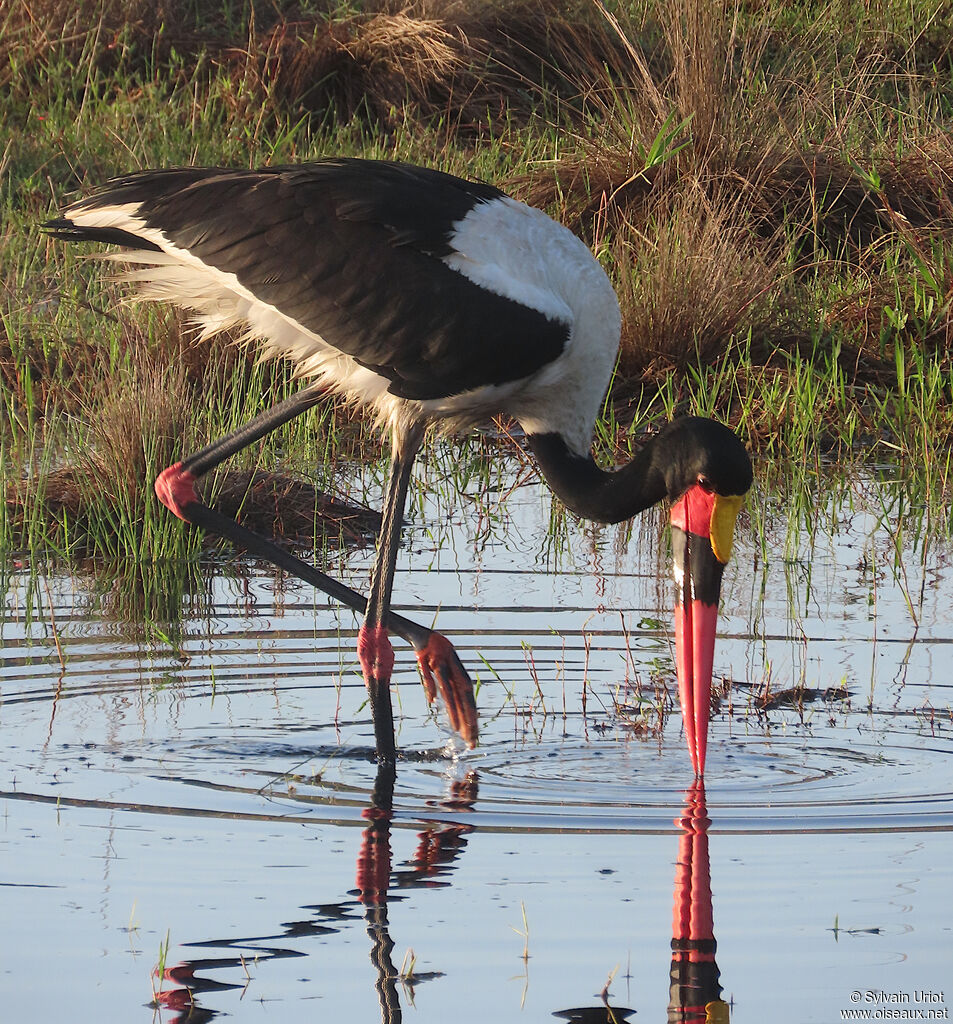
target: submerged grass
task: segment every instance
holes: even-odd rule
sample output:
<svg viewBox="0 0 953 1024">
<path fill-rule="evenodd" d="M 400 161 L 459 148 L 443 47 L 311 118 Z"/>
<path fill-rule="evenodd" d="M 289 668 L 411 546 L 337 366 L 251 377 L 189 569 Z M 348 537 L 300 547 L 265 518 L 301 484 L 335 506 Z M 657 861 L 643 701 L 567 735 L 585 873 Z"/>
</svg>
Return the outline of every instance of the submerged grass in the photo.
<svg viewBox="0 0 953 1024">
<path fill-rule="evenodd" d="M 614 461 L 640 444 L 644 430 L 686 411 L 718 416 L 737 426 L 767 467 L 794 466 L 796 495 L 827 464 L 860 460 L 896 464 L 929 506 L 931 526 L 946 524 L 953 428 L 953 206 L 949 197 L 953 170 L 953 15 L 947 5 L 831 1 L 798 7 L 684 0 L 619 4 L 561 2 L 500 4 L 444 0 L 347 4 L 178 1 L 129 4 L 110 0 L 0 2 L 0 81 L 7 105 L 0 143 L 0 471 L 4 480 L 0 547 L 34 560 L 96 555 L 145 579 L 151 566 L 197 557 L 199 540 L 158 506 L 149 482 L 164 464 L 234 427 L 299 385 L 285 367 L 263 366 L 228 340 L 198 343 L 176 314 L 122 302 L 126 292 L 91 263 L 37 231 L 71 192 L 136 167 L 195 163 L 245 165 L 292 162 L 332 153 L 410 160 L 497 182 L 547 210 L 585 237 L 613 277 L 624 312 L 623 347 L 596 439 L 601 459 Z M 296 505 L 295 519 L 276 524 L 313 546 L 359 540 L 374 522 L 319 518 L 321 494 L 336 494 L 339 462 L 381 457 L 377 441 L 330 403 L 293 422 L 211 482 L 214 491 L 263 527 L 279 505 Z M 464 442 L 438 478 L 475 493 L 492 487 L 494 453 L 520 451 L 504 426 L 498 438 Z M 481 537 L 492 538 L 498 505 L 478 501 Z M 552 535 L 557 539 L 565 519 L 555 511 Z"/>
</svg>

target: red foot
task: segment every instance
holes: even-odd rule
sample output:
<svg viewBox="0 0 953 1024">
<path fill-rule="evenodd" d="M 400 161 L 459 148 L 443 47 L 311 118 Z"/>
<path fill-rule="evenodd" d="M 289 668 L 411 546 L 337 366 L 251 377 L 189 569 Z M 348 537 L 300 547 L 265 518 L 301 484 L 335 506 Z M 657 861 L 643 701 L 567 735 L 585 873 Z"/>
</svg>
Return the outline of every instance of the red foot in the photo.
<svg viewBox="0 0 953 1024">
<path fill-rule="evenodd" d="M 385 682 L 389 684 L 394 664 L 394 651 L 389 639 L 387 629 L 381 626 L 371 627 L 362 624 L 358 637 L 358 654 L 366 682 L 369 686 L 372 681 Z"/>
<path fill-rule="evenodd" d="M 424 688 L 429 703 L 433 703 L 439 690 L 447 711 L 451 726 L 465 741 L 468 747 L 473 748 L 478 740 L 479 724 L 472 683 L 452 644 L 441 634 L 431 633 L 426 646 L 416 652 Z"/>
<path fill-rule="evenodd" d="M 190 503 L 197 503 L 198 499 L 195 489 L 195 482 L 196 478 L 190 471 L 182 469 L 182 462 L 177 462 L 163 471 L 155 481 L 154 489 L 160 501 L 178 517 L 184 521 L 189 522 L 189 518 L 184 511 Z"/>
</svg>

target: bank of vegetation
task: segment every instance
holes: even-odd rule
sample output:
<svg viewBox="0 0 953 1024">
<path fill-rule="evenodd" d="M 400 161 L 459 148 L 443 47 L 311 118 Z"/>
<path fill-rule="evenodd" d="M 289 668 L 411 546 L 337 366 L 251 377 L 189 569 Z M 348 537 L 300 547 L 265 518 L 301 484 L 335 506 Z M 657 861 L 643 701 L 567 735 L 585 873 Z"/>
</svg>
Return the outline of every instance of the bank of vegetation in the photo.
<svg viewBox="0 0 953 1024">
<path fill-rule="evenodd" d="M 0 93 L 4 107 L 0 186 L 0 469 L 4 478 L 3 537 L 7 550 L 98 553 L 146 562 L 195 552 L 198 541 L 158 507 L 148 481 L 180 453 L 224 432 L 297 385 L 285 366 L 260 364 L 225 338 L 197 343 L 179 314 L 134 304 L 98 263 L 44 236 L 38 228 L 74 194 L 132 168 L 198 163 L 245 166 L 295 162 L 332 154 L 408 160 L 491 181 L 569 225 L 592 246 L 616 285 L 624 315 L 622 351 L 597 441 L 608 461 L 637 445 L 643 431 L 678 413 L 699 412 L 723 418 L 744 434 L 763 467 L 870 459 L 926 475 L 929 494 L 944 499 L 953 426 L 951 339 L 953 285 L 953 7 L 939 2 L 652 0 L 602 4 L 580 0 L 431 0 L 351 3 L 219 0 L 0 0 Z M 215 481 L 214 488 L 263 522 L 271 509 L 286 509 L 279 527 L 308 539 L 342 460 L 379 460 L 380 444 L 331 403 L 288 427 Z M 334 530 L 364 534 L 367 521 L 335 506 L 328 510 Z"/>
</svg>

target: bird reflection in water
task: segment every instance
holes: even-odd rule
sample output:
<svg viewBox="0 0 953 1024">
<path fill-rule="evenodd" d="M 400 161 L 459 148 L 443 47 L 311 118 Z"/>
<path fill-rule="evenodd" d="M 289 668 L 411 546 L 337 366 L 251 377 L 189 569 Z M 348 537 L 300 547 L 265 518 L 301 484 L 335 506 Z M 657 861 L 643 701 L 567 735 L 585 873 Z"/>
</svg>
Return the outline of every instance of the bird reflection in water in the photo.
<svg viewBox="0 0 953 1024">
<path fill-rule="evenodd" d="M 253 961 L 258 967 L 267 960 L 308 955 L 280 945 L 280 941 L 332 934 L 357 919 L 362 909 L 368 936 L 371 941 L 371 960 L 377 971 L 376 988 L 380 1004 L 382 1024 L 398 1024 L 402 1020 L 399 986 L 413 999 L 414 985 L 440 975 L 396 969 L 392 959 L 394 944 L 389 934 L 388 899 L 402 899 L 391 892 L 416 887 L 435 888 L 450 884 L 443 878 L 466 847 L 466 837 L 474 826 L 458 823 L 436 823 L 418 834 L 418 845 L 413 858 L 392 871 L 391 828 L 396 771 L 393 764 L 383 763 L 379 766 L 370 805 L 362 812 L 369 825 L 363 830 L 357 864 L 357 886 L 353 900 L 302 908 L 314 912 L 315 918 L 284 923 L 279 934 L 238 939 L 210 940 L 186 945 L 236 950 L 232 956 L 188 960 L 158 971 L 162 983 L 155 995 L 155 1005 L 176 1013 L 167 1024 L 203 1024 L 219 1014 L 197 1002 L 202 993 L 245 988 L 244 984 L 218 982 L 197 973 L 238 967 L 247 974 L 246 963 Z M 478 796 L 477 773 L 468 773 L 464 778 L 452 781 L 448 797 L 430 802 L 437 810 L 465 812 L 472 807 Z"/>
<path fill-rule="evenodd" d="M 682 830 L 675 876 L 672 949 L 668 1019 L 671 1024 L 727 1024 L 729 1017 L 728 1005 L 721 999 L 720 973 L 715 960 L 716 942 L 714 934 L 708 839 L 709 825 L 703 780 L 697 780 L 686 793 L 687 798 L 683 815 L 674 822 Z"/>
<path fill-rule="evenodd" d="M 686 793 L 686 803 L 681 816 L 673 821 L 681 831 L 675 878 L 669 997 L 667 1020 L 670 1024 L 729 1024 L 729 1007 L 721 998 L 720 973 L 715 961 L 716 943 L 714 936 L 708 841 L 709 819 L 707 815 L 704 781 L 697 779 Z M 619 1024 L 630 1019 L 636 1011 L 609 1005 L 608 994 L 603 992 L 601 1005 L 571 1008 L 552 1014 L 573 1024 Z"/>
<path fill-rule="evenodd" d="M 381 762 L 371 804 L 363 813 L 370 823 L 363 833 L 357 868 L 357 897 L 365 907 L 367 932 L 372 944 L 371 959 L 377 971 L 376 985 L 383 1024 L 396 1024 L 402 1020 L 398 988 L 398 980 L 413 999 L 413 985 L 439 975 L 398 972 L 391 957 L 394 945 L 390 937 L 387 910 L 389 890 L 409 887 L 434 887 L 448 884 L 439 878 L 448 871 L 466 845 L 466 836 L 473 826 L 461 824 L 440 824 L 420 832 L 417 852 L 406 868 L 392 873 L 390 840 L 395 774 L 394 765 Z M 473 806 L 478 794 L 477 773 L 469 773 L 465 778 L 451 783 L 450 799 L 439 801 L 443 809 L 466 810 Z"/>
<path fill-rule="evenodd" d="M 391 832 L 395 775 L 392 765 L 380 764 L 370 806 L 362 813 L 368 823 L 362 833 L 357 865 L 357 887 L 350 901 L 306 907 L 315 917 L 284 924 L 280 934 L 241 939 L 206 941 L 192 945 L 235 950 L 232 956 L 187 960 L 162 971 L 163 989 L 156 996 L 156 1004 L 178 1014 L 168 1024 L 201 1024 L 218 1014 L 198 1004 L 200 994 L 245 987 L 212 980 L 198 973 L 243 967 L 252 959 L 258 966 L 270 959 L 307 955 L 297 950 L 280 946 L 280 941 L 332 934 L 362 916 L 371 944 L 370 958 L 376 970 L 376 987 L 383 1024 L 398 1024 L 402 1019 L 400 996 L 403 989 L 412 1003 L 415 984 L 438 976 L 395 967 L 388 918 L 388 901 L 401 900 L 400 889 L 448 885 L 444 877 L 467 846 L 467 836 L 475 827 L 464 823 L 438 823 L 420 832 L 414 857 L 392 869 Z M 668 1017 L 669 1024 L 729 1024 L 729 1007 L 722 999 L 714 936 L 708 838 L 709 825 L 703 781 L 697 780 L 686 793 L 686 805 L 674 824 L 681 830 L 675 876 Z M 553 1017 L 576 1024 L 621 1024 L 634 1016 L 634 1009 L 610 1005 L 607 991 L 598 1005 L 576 1007 L 554 1012 Z M 473 772 L 451 784 L 449 796 L 433 803 L 438 810 L 464 812 L 474 805 L 478 792 L 477 774 Z"/>
</svg>

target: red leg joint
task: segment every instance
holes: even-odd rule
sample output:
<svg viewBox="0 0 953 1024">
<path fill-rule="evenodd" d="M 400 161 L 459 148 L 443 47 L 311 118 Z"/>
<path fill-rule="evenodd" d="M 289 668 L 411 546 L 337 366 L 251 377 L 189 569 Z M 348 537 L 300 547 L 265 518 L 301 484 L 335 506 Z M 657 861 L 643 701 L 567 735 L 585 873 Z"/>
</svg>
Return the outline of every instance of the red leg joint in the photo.
<svg viewBox="0 0 953 1024">
<path fill-rule="evenodd" d="M 366 682 L 376 681 L 389 683 L 394 663 L 394 652 L 385 627 L 377 626 L 370 627 L 364 624 L 359 631 L 358 640 L 358 654 Z"/>
<path fill-rule="evenodd" d="M 186 522 L 190 521 L 185 511 L 186 507 L 191 503 L 197 503 L 198 499 L 195 489 L 195 476 L 189 471 L 182 468 L 182 462 L 177 462 L 163 471 L 155 481 L 154 489 L 159 500 L 178 517 Z"/>
</svg>

